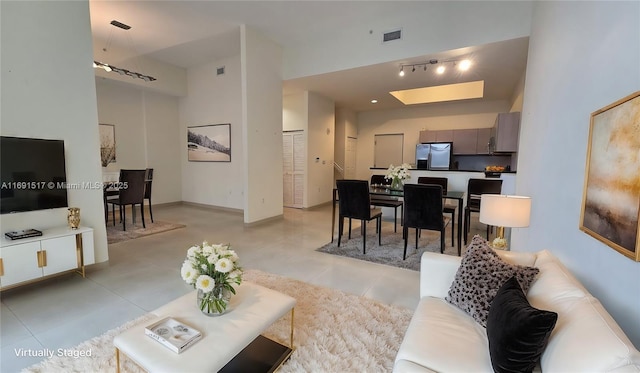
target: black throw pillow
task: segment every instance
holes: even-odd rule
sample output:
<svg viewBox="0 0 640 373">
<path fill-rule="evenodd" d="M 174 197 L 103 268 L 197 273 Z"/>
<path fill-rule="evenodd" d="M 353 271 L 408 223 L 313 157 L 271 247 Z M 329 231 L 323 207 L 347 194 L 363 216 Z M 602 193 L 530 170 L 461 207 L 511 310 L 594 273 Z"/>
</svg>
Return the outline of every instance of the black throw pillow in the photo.
<svg viewBox="0 0 640 373">
<path fill-rule="evenodd" d="M 554 312 L 536 309 L 530 305 L 516 278 L 512 276 L 498 291 L 490 306 L 486 328 L 488 339 L 490 356 L 493 369 L 496 373 L 511 372 L 531 372 L 535 367 L 546 346 L 550 335 L 555 326 L 558 315 Z"/>
</svg>

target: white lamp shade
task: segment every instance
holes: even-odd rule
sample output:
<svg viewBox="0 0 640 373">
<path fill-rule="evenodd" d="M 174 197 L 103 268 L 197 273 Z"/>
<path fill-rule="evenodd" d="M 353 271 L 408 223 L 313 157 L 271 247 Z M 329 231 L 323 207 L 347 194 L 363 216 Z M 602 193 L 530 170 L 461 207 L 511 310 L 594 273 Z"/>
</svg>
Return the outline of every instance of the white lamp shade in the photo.
<svg viewBox="0 0 640 373">
<path fill-rule="evenodd" d="M 480 215 L 479 219 L 481 223 L 494 226 L 515 228 L 518 227 L 528 227 L 530 221 L 531 201 L 531 197 L 509 195 L 487 194 L 481 195 Z"/>
</svg>

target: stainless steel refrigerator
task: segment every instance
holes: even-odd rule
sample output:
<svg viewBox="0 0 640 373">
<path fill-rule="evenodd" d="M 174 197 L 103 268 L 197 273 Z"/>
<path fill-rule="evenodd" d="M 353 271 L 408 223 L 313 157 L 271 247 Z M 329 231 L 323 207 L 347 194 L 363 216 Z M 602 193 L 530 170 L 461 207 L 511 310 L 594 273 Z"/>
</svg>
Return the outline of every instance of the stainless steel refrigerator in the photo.
<svg viewBox="0 0 640 373">
<path fill-rule="evenodd" d="M 439 142 L 437 143 L 425 143 L 417 144 L 416 149 L 416 165 L 417 169 L 430 170 L 450 170 L 452 147 L 452 142 Z"/>
</svg>

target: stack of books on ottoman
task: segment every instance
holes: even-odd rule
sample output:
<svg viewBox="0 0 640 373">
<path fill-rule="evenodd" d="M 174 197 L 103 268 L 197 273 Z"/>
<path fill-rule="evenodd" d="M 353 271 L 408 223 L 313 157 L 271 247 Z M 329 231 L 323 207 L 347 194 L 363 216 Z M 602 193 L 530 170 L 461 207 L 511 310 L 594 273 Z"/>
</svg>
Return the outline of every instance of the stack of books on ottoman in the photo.
<svg viewBox="0 0 640 373">
<path fill-rule="evenodd" d="M 167 317 L 157 322 L 145 327 L 145 334 L 161 343 L 163 345 L 176 353 L 180 353 L 195 343 L 202 338 L 201 332 L 174 319 L 169 317 Z"/>
</svg>

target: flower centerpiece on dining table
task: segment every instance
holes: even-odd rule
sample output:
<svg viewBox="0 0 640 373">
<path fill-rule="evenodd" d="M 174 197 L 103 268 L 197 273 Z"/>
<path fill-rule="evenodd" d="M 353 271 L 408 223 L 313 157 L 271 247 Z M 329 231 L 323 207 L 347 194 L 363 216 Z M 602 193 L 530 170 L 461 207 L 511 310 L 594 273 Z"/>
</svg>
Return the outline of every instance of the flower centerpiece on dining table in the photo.
<svg viewBox="0 0 640 373">
<path fill-rule="evenodd" d="M 203 313 L 209 316 L 221 315 L 227 311 L 231 295 L 236 293 L 233 285 L 241 285 L 243 270 L 238 264 L 238 256 L 235 251 L 230 248 L 230 244 L 210 244 L 206 240 L 200 245 L 194 245 L 187 250 L 187 255 L 181 269 L 181 275 L 185 282 L 197 289 L 197 305 Z"/>
<path fill-rule="evenodd" d="M 404 163 L 399 166 L 390 165 L 384 178 L 391 181 L 391 189 L 402 190 L 404 180 L 410 179 L 410 174 L 409 170 L 411 165 Z"/>
</svg>

